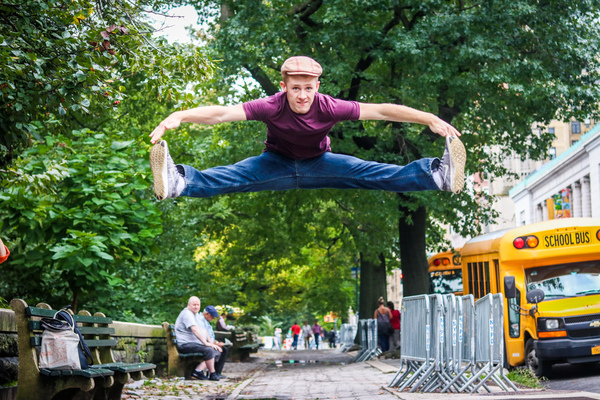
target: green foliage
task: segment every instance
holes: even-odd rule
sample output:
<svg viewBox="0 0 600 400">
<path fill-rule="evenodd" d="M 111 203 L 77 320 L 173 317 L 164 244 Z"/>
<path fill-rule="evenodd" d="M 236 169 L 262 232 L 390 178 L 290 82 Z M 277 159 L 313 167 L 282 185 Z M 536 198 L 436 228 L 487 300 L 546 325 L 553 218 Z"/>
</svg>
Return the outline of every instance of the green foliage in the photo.
<svg viewBox="0 0 600 400">
<path fill-rule="evenodd" d="M 70 130 L 69 121 L 87 119 L 91 115 L 101 116 L 117 110 L 125 95 L 125 87 L 132 76 L 144 75 L 140 85 L 160 98 L 170 98 L 187 103 L 183 90 L 188 83 L 204 76 L 211 71 L 207 58 L 194 48 L 168 44 L 165 39 L 152 39 L 153 28 L 149 23 L 147 13 L 151 7 L 164 7 L 167 2 L 145 0 L 104 2 L 88 0 L 61 1 L 47 0 L 7 0 L 0 5 L 0 110 L 0 168 L 10 164 L 22 149 L 30 145 L 32 137 L 40 141 L 47 134 L 39 128 L 52 129 L 54 133 L 68 134 Z"/>
<path fill-rule="evenodd" d="M 22 157 L 15 162 L 17 175 L 31 176 L 46 173 L 56 166 L 61 166 L 64 176 L 54 184 L 52 192 L 42 192 L 20 180 L 6 181 L 7 188 L 0 196 L 0 212 L 3 216 L 2 230 L 10 242 L 12 253 L 7 266 L 3 266 L 2 292 L 14 296 L 38 293 L 44 297 L 35 299 L 59 306 L 68 301 L 76 302 L 79 294 L 85 298 L 106 299 L 124 281 L 116 274 L 122 269 L 126 269 L 149 254 L 151 239 L 162 232 L 160 212 L 148 195 L 149 182 L 144 170 L 148 168 L 144 149 L 134 145 L 134 140 L 120 141 L 122 134 L 110 135 L 83 130 L 73 132 L 74 140 L 65 137 L 49 138 L 24 152 Z"/>
<path fill-rule="evenodd" d="M 513 369 L 507 374 L 507 378 L 513 382 L 530 388 L 536 389 L 540 389 L 543 387 L 541 382 L 548 379 L 544 377 L 538 377 L 531 369 L 527 367 Z"/>
</svg>

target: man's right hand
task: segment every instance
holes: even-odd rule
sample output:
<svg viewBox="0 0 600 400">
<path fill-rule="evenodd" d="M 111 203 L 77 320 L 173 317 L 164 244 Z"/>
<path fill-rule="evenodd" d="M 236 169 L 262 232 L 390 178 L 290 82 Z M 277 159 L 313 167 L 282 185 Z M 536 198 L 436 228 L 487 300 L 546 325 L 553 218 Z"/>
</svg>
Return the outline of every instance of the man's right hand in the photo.
<svg viewBox="0 0 600 400">
<path fill-rule="evenodd" d="M 182 115 L 178 112 L 174 112 L 168 117 L 159 124 L 149 135 L 152 139 L 151 138 L 151 143 L 153 144 L 157 143 L 162 136 L 163 136 L 167 129 L 175 129 L 179 127 L 182 121 Z"/>
</svg>

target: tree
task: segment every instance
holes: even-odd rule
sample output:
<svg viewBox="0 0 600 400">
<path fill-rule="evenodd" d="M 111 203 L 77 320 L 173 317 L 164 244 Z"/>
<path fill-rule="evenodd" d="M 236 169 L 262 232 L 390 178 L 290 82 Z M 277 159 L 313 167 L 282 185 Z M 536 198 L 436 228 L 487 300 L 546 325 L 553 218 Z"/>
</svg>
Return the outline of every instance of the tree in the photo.
<svg viewBox="0 0 600 400">
<path fill-rule="evenodd" d="M 563 0 L 497 2 L 399 1 L 324 2 L 314 1 L 292 4 L 283 1 L 261 2 L 257 0 L 242 2 L 205 0 L 201 2 L 203 12 L 221 14 L 214 24 L 212 45 L 223 60 L 223 71 L 231 77 L 222 81 L 225 86 L 241 76 L 252 76 L 265 94 L 272 94 L 279 79 L 278 68 L 287 56 L 301 54 L 313 56 L 325 67 L 320 90 L 340 98 L 370 102 L 392 102 L 430 111 L 463 131 L 469 155 L 467 170 L 492 176 L 505 173 L 499 161 L 507 151 L 535 159 L 544 156 L 552 136 L 547 132 L 532 134 L 531 126 L 534 121 L 543 124 L 553 119 L 596 115 L 599 97 L 598 81 L 598 4 L 593 1 L 572 2 Z M 492 200 L 481 194 L 465 192 L 458 197 L 443 193 L 413 193 L 398 195 L 400 248 L 406 295 L 427 292 L 426 263 L 427 226 L 433 226 L 436 237 L 438 223 L 449 223 L 464 236 L 475 235 L 484 223 L 494 217 L 490 210 Z M 429 130 L 403 124 L 369 123 L 334 130 L 333 149 L 380 161 L 404 163 L 426 156 L 441 156 L 444 142 Z M 380 249 L 372 249 L 370 260 L 379 259 Z M 503 149 L 498 153 L 489 151 L 491 145 Z"/>
<path fill-rule="evenodd" d="M 102 133 L 91 136 L 86 130 L 72 133 L 78 140 L 72 141 L 65 137 L 49 137 L 42 143 L 25 151 L 16 163 L 18 174 L 33 176 L 50 172 L 57 159 L 63 175 L 53 185 L 54 191 L 36 190 L 35 186 L 24 187 L 16 186 L 7 188 L 1 195 L 0 213 L 4 216 L 2 226 L 3 234 L 10 238 L 14 248 L 8 266 L 3 266 L 3 292 L 13 296 L 45 296 L 40 301 L 70 302 L 76 310 L 80 296 L 106 299 L 112 295 L 110 289 L 121 281 L 117 271 L 141 260 L 151 250 L 147 242 L 162 231 L 159 210 L 146 194 L 150 184 L 140 165 L 148 162 L 141 157 L 145 150 L 133 145 L 135 140 L 119 141 L 119 133 L 111 137 Z"/>
<path fill-rule="evenodd" d="M 153 10 L 159 11 L 174 3 L 159 0 L 109 1 L 75 0 L 71 1 L 35 0 L 5 0 L 0 5 L 0 120 L 0 169 L 10 165 L 12 160 L 34 140 L 42 140 L 49 130 L 66 135 L 73 129 L 81 129 L 82 121 L 93 119 L 104 119 L 105 114 L 117 111 L 125 95 L 126 82 L 131 76 L 143 72 L 148 79 L 139 83 L 147 90 L 156 93 L 158 97 L 170 97 L 185 100 L 184 87 L 191 81 L 197 81 L 212 71 L 210 64 L 197 48 L 169 44 L 163 39 L 151 38 L 155 29 L 150 25 L 147 13 Z"/>
</svg>

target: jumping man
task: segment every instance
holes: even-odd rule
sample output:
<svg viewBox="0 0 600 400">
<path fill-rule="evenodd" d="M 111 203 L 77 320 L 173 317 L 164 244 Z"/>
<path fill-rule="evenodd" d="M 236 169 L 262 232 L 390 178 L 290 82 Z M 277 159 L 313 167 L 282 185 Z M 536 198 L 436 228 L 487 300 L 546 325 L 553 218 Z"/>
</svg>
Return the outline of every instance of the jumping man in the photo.
<svg viewBox="0 0 600 400">
<path fill-rule="evenodd" d="M 316 60 L 304 56 L 295 56 L 286 60 L 281 67 L 281 93 L 234 106 L 207 106 L 173 113 L 159 124 L 150 135 L 153 146 L 149 157 L 154 179 L 154 192 L 159 200 L 181 196 L 196 197 L 209 197 L 227 193 L 275 190 L 333 188 L 347 189 L 354 188 L 400 192 L 431 190 L 443 190 L 459 194 L 464 185 L 465 148 L 458 138 L 460 134 L 454 127 L 432 114 L 401 105 L 389 104 L 373 104 L 341 100 L 318 92 L 322 67 Z M 345 120 L 382 120 L 423 124 L 446 139 L 446 146 L 442 159 L 426 158 L 414 161 L 405 166 L 367 161 L 352 156 L 332 153 L 328 134 L 335 124 Z M 200 171 L 188 165 L 175 165 L 169 153 L 166 141 L 161 139 L 167 129 L 176 129 L 183 122 L 211 125 L 219 123 L 259 119 L 267 125 L 266 147 L 261 155 L 248 158 L 232 165 L 215 167 Z"/>
</svg>

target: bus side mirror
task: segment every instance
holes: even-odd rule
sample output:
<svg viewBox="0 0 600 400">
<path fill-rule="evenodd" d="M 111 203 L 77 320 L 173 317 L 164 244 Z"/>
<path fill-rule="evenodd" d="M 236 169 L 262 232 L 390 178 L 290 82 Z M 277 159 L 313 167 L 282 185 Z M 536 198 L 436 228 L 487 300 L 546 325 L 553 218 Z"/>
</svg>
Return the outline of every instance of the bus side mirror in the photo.
<svg viewBox="0 0 600 400">
<path fill-rule="evenodd" d="M 505 276 L 504 279 L 504 294 L 507 299 L 516 297 L 516 293 L 515 278 L 514 276 Z"/>
<path fill-rule="evenodd" d="M 527 293 L 526 298 L 528 302 L 529 303 L 536 304 L 543 301 L 545 297 L 545 295 L 543 291 L 539 289 L 532 289 Z"/>
</svg>

